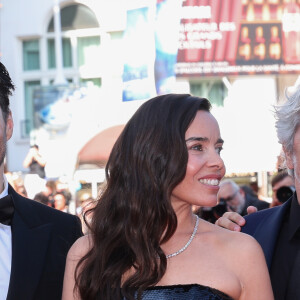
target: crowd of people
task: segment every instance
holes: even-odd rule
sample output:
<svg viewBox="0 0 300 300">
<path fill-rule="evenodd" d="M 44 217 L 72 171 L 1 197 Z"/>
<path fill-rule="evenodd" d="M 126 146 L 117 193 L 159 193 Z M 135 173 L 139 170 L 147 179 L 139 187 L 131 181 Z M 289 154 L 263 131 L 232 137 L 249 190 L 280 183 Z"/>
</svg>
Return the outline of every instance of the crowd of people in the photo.
<svg viewBox="0 0 300 300">
<path fill-rule="evenodd" d="M 24 184 L 11 181 L 4 165 L 7 141 L 11 138 L 13 131 L 13 121 L 9 98 L 15 88 L 4 65 L 0 63 L 0 281 L 0 300 L 17 300 L 21 299 L 32 300 L 78 300 L 99 299 L 104 300 L 197 299 L 300 300 L 300 290 L 298 282 L 299 258 L 299 224 L 300 205 L 296 195 L 300 193 L 300 115 L 300 86 L 293 95 L 287 95 L 287 102 L 276 109 L 275 115 L 278 138 L 283 147 L 288 173 L 280 173 L 272 179 L 274 197 L 271 204 L 265 203 L 248 187 L 238 185 L 232 180 L 224 179 L 226 169 L 221 156 L 223 142 L 218 123 L 210 111 L 211 105 L 207 99 L 185 94 L 167 94 L 150 99 L 140 106 L 126 125 L 112 150 L 106 165 L 106 181 L 96 201 L 87 194 L 82 194 L 82 206 L 77 209 L 78 216 L 68 213 L 67 206 L 70 197 L 67 190 L 59 190 L 55 182 L 47 182 L 44 190 L 37 192 L 30 200 Z M 38 147 L 34 146 L 26 158 L 26 166 L 42 170 L 46 163 L 38 153 Z M 206 207 L 216 207 L 223 204 L 223 212 L 214 219 L 207 221 L 199 209 Z"/>
<path fill-rule="evenodd" d="M 43 184 L 39 186 L 34 186 L 35 181 L 27 181 L 27 185 L 25 184 L 25 180 L 27 173 L 24 174 L 5 172 L 5 175 L 9 183 L 14 189 L 18 193 L 23 196 L 31 199 L 53 208 L 68 213 L 72 213 L 69 208 L 70 202 L 74 201 L 76 206 L 75 213 L 78 216 L 83 220 L 83 214 L 87 208 L 87 207 L 91 208 L 94 204 L 96 200 L 91 194 L 91 191 L 87 189 L 81 189 L 74 195 L 71 193 L 67 183 L 60 180 L 51 180 L 53 179 L 47 180 L 45 177 Z M 35 191 L 30 198 L 29 196 L 28 190 Z M 30 176 L 35 173 L 30 173 L 29 172 Z"/>
<path fill-rule="evenodd" d="M 243 216 L 248 215 L 248 206 L 251 212 L 253 206 L 258 210 L 274 207 L 285 203 L 292 195 L 295 190 L 294 181 L 293 177 L 285 170 L 280 170 L 271 177 L 272 196 L 271 202 L 266 201 L 259 196 L 249 183 L 240 185 L 231 179 L 223 179 L 220 184 L 220 189 L 218 193 L 218 204 L 213 207 L 195 207 L 194 212 L 202 218 L 214 224 L 226 212 L 235 212 Z"/>
</svg>

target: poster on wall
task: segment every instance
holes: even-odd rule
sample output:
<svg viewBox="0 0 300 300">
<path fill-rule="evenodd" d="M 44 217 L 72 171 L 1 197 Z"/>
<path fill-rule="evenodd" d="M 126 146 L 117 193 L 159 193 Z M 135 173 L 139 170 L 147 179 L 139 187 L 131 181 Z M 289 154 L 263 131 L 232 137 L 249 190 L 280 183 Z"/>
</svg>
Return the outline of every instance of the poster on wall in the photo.
<svg viewBox="0 0 300 300">
<path fill-rule="evenodd" d="M 155 95 L 154 68 L 155 50 L 153 30 L 153 27 L 150 15 L 150 11 L 148 7 L 143 7 L 127 11 L 127 25 L 124 34 L 124 47 L 123 52 L 125 63 L 124 61 L 123 74 L 123 93 L 122 97 L 123 101 L 129 101 L 134 100 L 147 99 Z"/>
<path fill-rule="evenodd" d="M 181 1 L 167 0 L 157 0 L 156 8 L 154 32 L 155 40 L 155 63 L 154 67 L 155 71 L 155 85 L 157 94 L 164 94 L 172 91 L 176 82 L 175 65 L 177 61 L 177 57 L 179 33 L 181 6 Z"/>
<path fill-rule="evenodd" d="M 125 45 L 127 56 L 127 62 L 125 62 L 123 80 L 124 86 L 123 101 L 149 98 L 152 91 L 152 79 L 155 84 L 156 95 L 171 92 L 177 77 L 218 76 L 260 74 L 295 74 L 300 73 L 300 0 L 184 0 L 180 1 L 168 0 L 155 0 L 156 9 L 153 18 L 148 14 L 149 8 L 144 8 L 128 11 L 127 26 L 125 34 Z M 154 59 L 151 50 L 153 46 L 155 54 Z"/>
<path fill-rule="evenodd" d="M 61 132 L 66 130 L 69 126 L 71 122 L 72 118 L 72 113 L 74 109 L 74 105 L 76 105 L 78 101 L 82 101 L 86 96 L 86 89 L 73 86 L 47 86 L 45 87 L 36 88 L 33 93 L 34 122 L 34 128 L 38 129 L 42 127 L 47 130 L 53 132 Z"/>
<path fill-rule="evenodd" d="M 176 76 L 222 75 L 300 73 L 300 1 L 284 0 L 194 0 L 185 0 L 182 4 L 182 10 L 176 72 Z"/>
</svg>

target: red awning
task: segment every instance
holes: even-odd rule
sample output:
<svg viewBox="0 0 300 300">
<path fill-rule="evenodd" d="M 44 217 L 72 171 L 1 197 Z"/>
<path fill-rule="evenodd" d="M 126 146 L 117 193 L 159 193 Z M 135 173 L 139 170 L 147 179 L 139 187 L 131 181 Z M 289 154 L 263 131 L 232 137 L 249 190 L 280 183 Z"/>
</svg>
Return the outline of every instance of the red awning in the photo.
<svg viewBox="0 0 300 300">
<path fill-rule="evenodd" d="M 87 142 L 79 152 L 78 156 L 78 160 L 79 164 L 93 163 L 96 164 L 103 164 L 103 162 L 107 161 L 113 146 L 123 129 L 125 125 L 116 125 L 118 126 L 111 127 L 99 133 Z"/>
</svg>

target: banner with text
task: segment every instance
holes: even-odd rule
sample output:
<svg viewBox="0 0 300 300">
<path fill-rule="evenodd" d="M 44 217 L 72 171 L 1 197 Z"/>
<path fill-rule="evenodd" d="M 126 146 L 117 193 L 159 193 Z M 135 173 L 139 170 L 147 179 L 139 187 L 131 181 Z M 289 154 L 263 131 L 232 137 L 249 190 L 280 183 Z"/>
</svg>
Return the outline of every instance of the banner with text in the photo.
<svg viewBox="0 0 300 300">
<path fill-rule="evenodd" d="M 207 75 L 216 76 L 220 75 L 300 73 L 300 1 L 283 0 L 183 0 L 181 10 L 177 62 L 175 66 L 176 77 Z"/>
</svg>

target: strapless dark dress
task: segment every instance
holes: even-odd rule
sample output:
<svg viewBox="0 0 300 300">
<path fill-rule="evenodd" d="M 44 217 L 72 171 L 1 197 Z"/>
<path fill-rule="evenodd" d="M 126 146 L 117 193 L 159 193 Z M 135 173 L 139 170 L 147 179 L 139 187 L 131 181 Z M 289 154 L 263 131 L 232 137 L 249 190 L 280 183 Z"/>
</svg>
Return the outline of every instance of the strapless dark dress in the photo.
<svg viewBox="0 0 300 300">
<path fill-rule="evenodd" d="M 224 293 L 218 290 L 209 287 L 196 284 L 188 284 L 186 285 L 179 285 L 159 286 L 151 287 L 144 291 L 142 296 L 142 300 L 234 300 Z"/>
</svg>

